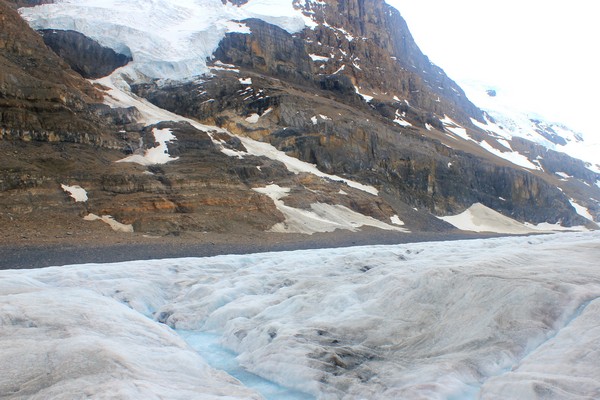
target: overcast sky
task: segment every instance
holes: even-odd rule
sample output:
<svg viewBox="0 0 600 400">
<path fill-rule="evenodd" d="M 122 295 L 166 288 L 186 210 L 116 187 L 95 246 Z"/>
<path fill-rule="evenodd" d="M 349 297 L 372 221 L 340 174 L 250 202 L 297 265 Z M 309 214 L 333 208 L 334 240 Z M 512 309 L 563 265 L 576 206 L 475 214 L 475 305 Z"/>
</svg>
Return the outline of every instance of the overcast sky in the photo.
<svg viewBox="0 0 600 400">
<path fill-rule="evenodd" d="M 600 140 L 600 130 L 598 126 L 598 107 L 600 96 L 600 22 L 600 2 L 592 0 L 499 0 L 493 1 L 469 0 L 385 0 L 400 10 L 421 50 L 436 64 L 445 70 L 448 75 L 460 84 L 474 81 L 494 87 L 507 99 L 525 111 L 534 111 L 554 121 L 562 122 Z"/>
</svg>

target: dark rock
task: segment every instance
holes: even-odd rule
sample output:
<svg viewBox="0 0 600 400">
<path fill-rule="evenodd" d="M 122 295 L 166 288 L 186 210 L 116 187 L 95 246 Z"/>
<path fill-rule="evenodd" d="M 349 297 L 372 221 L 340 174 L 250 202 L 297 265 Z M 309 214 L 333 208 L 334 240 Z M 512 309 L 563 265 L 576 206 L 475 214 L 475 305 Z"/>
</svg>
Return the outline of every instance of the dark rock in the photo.
<svg viewBox="0 0 600 400">
<path fill-rule="evenodd" d="M 542 121 L 534 119 L 530 120 L 534 125 L 534 130 L 551 142 L 558 145 L 565 146 L 568 142 L 558 133 L 557 133 L 551 125 L 543 123 Z"/>
<path fill-rule="evenodd" d="M 115 139 L 112 134 L 114 128 L 99 119 L 92 110 L 93 104 L 102 102 L 102 94 L 88 82 L 69 68 L 64 61 L 46 47 L 41 37 L 28 26 L 12 8 L 0 1 L 0 127 L 1 131 L 0 139 L 23 140 L 62 141 L 114 146 Z"/>
<path fill-rule="evenodd" d="M 352 98 L 359 99 L 358 95 L 356 94 L 354 86 L 351 80 L 348 76 L 344 75 L 336 75 L 327 75 L 320 78 L 319 82 L 321 89 L 333 92 L 339 96 L 349 96 Z"/>
<path fill-rule="evenodd" d="M 41 30 L 40 32 L 46 44 L 50 48 L 67 62 L 73 70 L 77 72 L 87 79 L 97 79 L 111 74 L 114 70 L 127 64 L 132 60 L 131 56 L 117 53 L 113 50 L 102 46 L 97 42 L 78 32 L 67 30 Z"/>
<path fill-rule="evenodd" d="M 303 41 L 294 37 L 286 31 L 276 26 L 257 19 L 247 19 L 242 21 L 250 28 L 252 34 L 228 33 L 220 43 L 214 54 L 215 58 L 225 63 L 253 69 L 261 73 L 271 75 L 291 81 L 304 83 L 312 79 L 312 63 L 305 49 Z"/>
<path fill-rule="evenodd" d="M 54 3 L 54 0 L 5 0 L 7 3 L 15 8 L 28 7 L 33 7 L 39 5 L 46 4 L 50 4 Z"/>
<path fill-rule="evenodd" d="M 335 0 L 324 6 L 317 3 L 307 2 L 302 6 L 307 16 L 313 16 L 321 25 L 313 29 L 306 29 L 300 33 L 306 42 L 307 53 L 313 54 L 334 54 L 332 58 L 321 66 L 321 73 L 330 74 L 336 71 L 349 76 L 355 85 L 362 88 L 363 92 L 394 95 L 407 100 L 417 108 L 440 115 L 447 114 L 457 121 L 467 123 L 470 117 L 483 121 L 481 111 L 468 100 L 463 90 L 423 54 L 415 42 L 404 20 L 396 9 L 379 0 Z"/>
</svg>

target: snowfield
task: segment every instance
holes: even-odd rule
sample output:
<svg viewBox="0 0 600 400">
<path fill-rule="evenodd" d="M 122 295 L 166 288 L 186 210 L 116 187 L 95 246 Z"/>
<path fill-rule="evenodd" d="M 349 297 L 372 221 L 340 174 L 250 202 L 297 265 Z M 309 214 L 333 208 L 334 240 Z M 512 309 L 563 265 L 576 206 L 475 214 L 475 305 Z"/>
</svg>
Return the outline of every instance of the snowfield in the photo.
<svg viewBox="0 0 600 400">
<path fill-rule="evenodd" d="M 505 216 L 488 207 L 480 203 L 475 203 L 462 213 L 457 215 L 441 217 L 438 218 L 447 222 L 461 230 L 476 232 L 489 232 L 505 234 L 518 234 L 547 233 L 561 231 L 589 231 L 585 226 L 580 226 L 564 227 L 559 224 L 542 223 L 535 225 L 528 223 L 523 223 Z M 593 221 L 590 214 L 589 220 Z M 588 210 L 582 207 L 580 208 Z"/>
<path fill-rule="evenodd" d="M 196 258 L 79 265 L 32 270 L 0 270 L 0 392 L 5 399 L 79 397 L 137 399 L 241 398 L 304 398 L 335 399 L 379 398 L 390 399 L 546 399 L 600 398 L 600 231 L 463 241 L 420 243 Z M 295 394 L 270 395 L 260 387 L 237 381 L 221 370 L 220 360 L 228 354 L 245 370 Z M 215 345 L 223 355 L 207 364 Z"/>
</svg>

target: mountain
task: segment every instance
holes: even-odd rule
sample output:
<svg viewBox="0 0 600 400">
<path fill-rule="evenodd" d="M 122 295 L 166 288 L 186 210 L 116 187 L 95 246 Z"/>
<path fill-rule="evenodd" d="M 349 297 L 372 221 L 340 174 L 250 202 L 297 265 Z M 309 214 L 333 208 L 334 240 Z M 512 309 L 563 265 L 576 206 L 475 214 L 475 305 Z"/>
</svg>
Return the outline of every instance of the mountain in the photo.
<svg viewBox="0 0 600 400">
<path fill-rule="evenodd" d="M 381 0 L 276 1 L 272 0 L 228 1 L 215 0 L 139 1 L 91 0 L 83 4 L 63 1 L 0 2 L 3 21 L 0 40 L 2 67 L 2 151 L 8 156 L 1 162 L 3 219 L 17 228 L 4 236 L 25 230 L 32 236 L 43 230 L 59 235 L 64 226 L 80 233 L 100 230 L 101 224 L 84 220 L 101 219 L 116 230 L 156 235 L 249 232 L 312 233 L 369 226 L 399 233 L 452 231 L 456 227 L 438 217 L 459 214 L 477 204 L 519 221 L 527 232 L 573 226 L 595 227 L 600 214 L 600 174 L 590 164 L 515 134 L 502 134 L 501 120 L 471 103 L 462 89 L 420 51 L 399 12 Z M 551 133 L 542 124 L 545 140 L 560 145 L 563 131 Z M 18 76 L 35 76 L 42 83 L 33 87 Z M 8 117 L 13 110 L 27 114 L 31 120 Z M 50 220 L 41 230 L 33 221 Z"/>
<path fill-rule="evenodd" d="M 491 89 L 489 85 L 474 82 L 467 82 L 465 88 L 470 96 L 487 115 L 488 126 L 482 127 L 487 130 L 492 130 L 494 134 L 502 136 L 509 140 L 515 136 L 529 140 L 549 149 L 564 153 L 570 156 L 584 161 L 586 168 L 596 173 L 600 172 L 600 165 L 597 156 L 599 150 L 598 145 L 585 140 L 583 134 L 572 129 L 559 122 L 550 120 L 533 112 L 528 112 L 521 110 L 515 106 L 502 90 Z"/>
</svg>

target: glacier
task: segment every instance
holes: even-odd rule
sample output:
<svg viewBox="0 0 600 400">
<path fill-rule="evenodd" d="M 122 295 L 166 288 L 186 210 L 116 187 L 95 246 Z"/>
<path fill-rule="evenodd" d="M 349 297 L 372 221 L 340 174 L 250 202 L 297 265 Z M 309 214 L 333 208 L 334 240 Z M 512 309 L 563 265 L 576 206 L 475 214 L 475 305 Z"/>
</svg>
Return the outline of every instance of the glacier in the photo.
<svg viewBox="0 0 600 400">
<path fill-rule="evenodd" d="M 118 52 L 132 57 L 133 61 L 128 67 L 132 76 L 169 80 L 189 80 L 209 72 L 206 62 L 213 54 L 222 38 L 229 32 L 250 33 L 249 28 L 239 21 L 250 18 L 258 18 L 293 33 L 297 32 L 311 25 L 311 20 L 293 7 L 292 1 L 270 0 L 252 0 L 239 7 L 229 3 L 223 4 L 221 0 L 89 0 L 84 2 L 77 0 L 57 0 L 52 3 L 29 8 L 19 8 L 20 15 L 35 29 L 56 29 L 77 31 Z"/>
<path fill-rule="evenodd" d="M 600 394 L 600 269 L 600 231 L 473 240 L 312 250 L 55 267 L 33 270 L 0 270 L 0 391 L 4 398 L 73 398 L 83 393 L 92 398 L 259 398 L 263 395 L 206 362 L 203 348 L 183 339 L 191 334 L 212 336 L 226 350 L 233 353 L 240 368 L 277 384 L 322 399 L 384 398 L 471 399 L 599 398 Z"/>
</svg>

